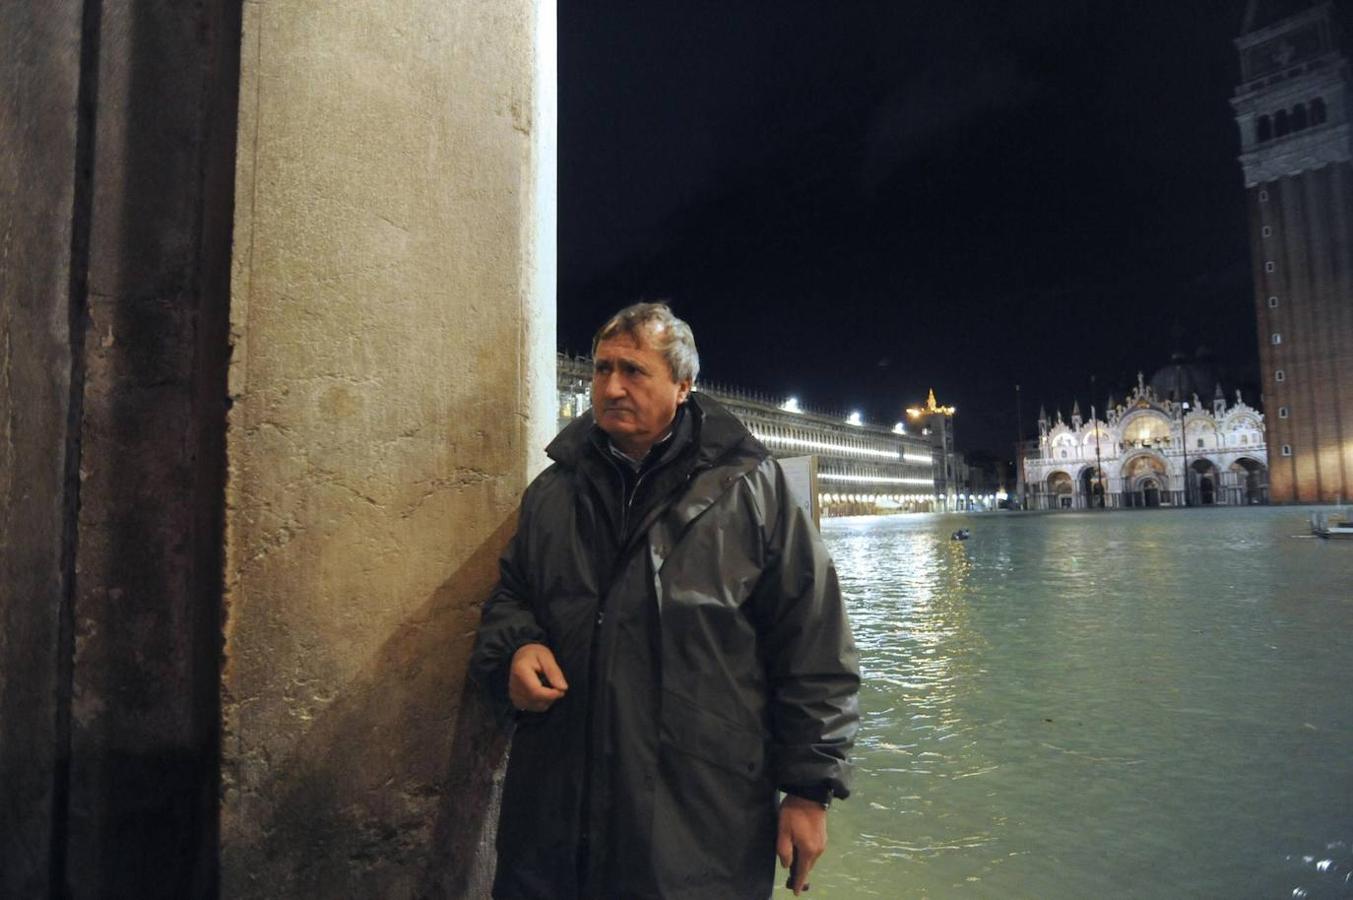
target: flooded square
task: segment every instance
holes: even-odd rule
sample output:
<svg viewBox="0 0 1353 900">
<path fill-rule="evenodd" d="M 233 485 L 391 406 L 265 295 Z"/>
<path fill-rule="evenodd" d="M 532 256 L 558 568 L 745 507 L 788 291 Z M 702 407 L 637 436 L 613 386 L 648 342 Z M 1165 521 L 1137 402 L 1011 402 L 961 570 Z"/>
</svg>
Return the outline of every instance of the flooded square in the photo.
<svg viewBox="0 0 1353 900">
<path fill-rule="evenodd" d="M 838 566 L 861 652 L 864 687 L 854 795 L 832 810 L 832 846 L 816 875 L 824 897 L 1353 897 L 1353 691 L 1349 690 L 1350 636 L 1353 632 L 1353 545 L 1310 538 L 1307 510 L 1255 508 L 1105 513 L 930 515 L 826 520 L 823 529 Z M 949 537 L 960 526 L 972 531 L 967 542 Z"/>
</svg>

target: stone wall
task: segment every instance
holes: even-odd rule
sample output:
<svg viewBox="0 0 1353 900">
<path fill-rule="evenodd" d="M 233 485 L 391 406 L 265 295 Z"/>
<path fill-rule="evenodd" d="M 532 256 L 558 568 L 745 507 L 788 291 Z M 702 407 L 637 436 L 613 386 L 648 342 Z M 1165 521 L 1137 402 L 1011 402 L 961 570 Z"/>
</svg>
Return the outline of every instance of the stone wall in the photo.
<svg viewBox="0 0 1353 900">
<path fill-rule="evenodd" d="M 7 896 L 203 896 L 215 891 L 220 577 L 228 278 L 239 30 L 238 10 L 226 2 L 180 5 L 146 0 L 57 5 L 9 4 L 1 15 L 7 52 L 0 130 L 6 135 L 0 291 L 3 298 L 3 480 L 0 680 L 0 783 L 4 789 L 0 894 Z"/>
<path fill-rule="evenodd" d="M 464 688 L 465 655 L 518 497 L 553 426 L 553 6 L 548 2 L 336 4 L 88 0 L 71 5 L 6 4 L 0 21 L 0 391 L 0 896 L 452 896 L 484 893 L 494 774 L 503 746 Z"/>
<path fill-rule="evenodd" d="M 232 310 L 226 582 L 221 892 L 227 896 L 458 896 L 484 893 L 493 773 L 504 746 L 463 683 L 468 650 L 518 498 L 553 425 L 552 11 L 547 2 L 458 3 L 404 0 L 373 4 L 251 2 L 245 6 Z"/>
<path fill-rule="evenodd" d="M 0 9 L 0 36 L 8 50 L 0 61 L 0 224 L 0 723 L 0 896 L 45 896 L 49 889 L 56 786 L 66 758 L 63 723 L 69 702 L 59 702 L 66 658 L 62 633 L 72 573 L 67 555 L 74 536 L 68 526 L 75 499 L 69 479 L 70 438 L 72 354 L 70 321 L 79 77 L 82 26 L 78 7 L 42 10 L 31 4 L 9 4 Z"/>
<path fill-rule="evenodd" d="M 1285 177 L 1248 189 L 1255 302 L 1270 470 L 1270 495 L 1274 503 L 1343 503 L 1353 496 L 1353 393 L 1347 375 L 1353 363 L 1353 314 L 1349 313 L 1353 291 L 1353 163 L 1341 162 Z"/>
</svg>

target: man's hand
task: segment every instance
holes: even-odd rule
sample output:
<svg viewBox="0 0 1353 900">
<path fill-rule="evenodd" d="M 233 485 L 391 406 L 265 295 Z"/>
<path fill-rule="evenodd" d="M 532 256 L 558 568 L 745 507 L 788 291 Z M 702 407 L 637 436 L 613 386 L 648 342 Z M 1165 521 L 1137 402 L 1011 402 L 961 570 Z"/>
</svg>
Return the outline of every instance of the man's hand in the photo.
<svg viewBox="0 0 1353 900">
<path fill-rule="evenodd" d="M 782 867 L 791 868 L 789 886 L 796 896 L 808 888 L 808 875 L 817 860 L 825 850 L 827 844 L 826 809 L 819 803 L 793 795 L 786 794 L 781 802 L 776 850 Z"/>
<path fill-rule="evenodd" d="M 515 653 L 511 661 L 508 683 L 509 698 L 514 707 L 520 711 L 545 712 L 556 701 L 564 696 L 568 685 L 551 650 L 543 644 L 529 643 L 520 647 Z"/>
</svg>

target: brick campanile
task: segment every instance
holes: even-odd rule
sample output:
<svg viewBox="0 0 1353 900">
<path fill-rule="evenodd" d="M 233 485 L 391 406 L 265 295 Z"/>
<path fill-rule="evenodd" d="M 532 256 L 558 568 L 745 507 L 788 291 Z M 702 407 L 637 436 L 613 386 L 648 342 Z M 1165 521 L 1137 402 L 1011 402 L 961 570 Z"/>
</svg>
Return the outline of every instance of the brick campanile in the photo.
<svg viewBox="0 0 1353 900">
<path fill-rule="evenodd" d="M 1334 3 L 1293 0 L 1250 0 L 1238 46 L 1242 79 L 1231 102 L 1241 134 L 1241 155 L 1249 213 L 1261 377 L 1270 465 L 1270 496 L 1273 503 L 1342 502 L 1353 498 L 1353 95 L 1348 58 L 1341 52 L 1341 31 Z"/>
</svg>

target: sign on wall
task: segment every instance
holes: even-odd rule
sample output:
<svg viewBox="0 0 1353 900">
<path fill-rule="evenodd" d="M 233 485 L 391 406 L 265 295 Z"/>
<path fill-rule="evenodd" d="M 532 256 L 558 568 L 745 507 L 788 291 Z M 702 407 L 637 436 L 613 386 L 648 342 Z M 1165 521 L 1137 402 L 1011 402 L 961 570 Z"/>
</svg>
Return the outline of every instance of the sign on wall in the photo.
<svg viewBox="0 0 1353 900">
<path fill-rule="evenodd" d="M 820 528 L 820 505 L 818 501 L 818 460 L 816 455 L 781 458 L 779 461 L 787 479 L 793 499 L 809 516 L 816 527 Z"/>
</svg>

